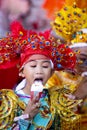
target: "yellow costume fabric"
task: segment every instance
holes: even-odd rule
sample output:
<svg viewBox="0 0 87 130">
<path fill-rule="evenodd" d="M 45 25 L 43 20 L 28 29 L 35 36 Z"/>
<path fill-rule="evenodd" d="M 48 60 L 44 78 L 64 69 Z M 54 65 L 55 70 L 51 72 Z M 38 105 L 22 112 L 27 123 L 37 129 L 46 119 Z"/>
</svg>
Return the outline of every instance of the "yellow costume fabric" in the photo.
<svg viewBox="0 0 87 130">
<path fill-rule="evenodd" d="M 55 113 L 59 115 L 61 120 L 61 126 L 60 130 L 86 130 L 87 124 L 87 115 L 82 114 L 78 113 L 78 109 L 77 108 L 78 104 L 82 102 L 82 100 L 71 100 L 66 97 L 65 94 L 72 93 L 75 91 L 82 79 L 82 77 L 78 75 L 74 75 L 67 72 L 59 71 L 60 72 L 55 72 L 53 75 L 48 81 L 46 85 L 46 88 L 48 88 L 50 96 L 51 104 L 51 111 L 53 114 L 54 115 Z"/>
</svg>

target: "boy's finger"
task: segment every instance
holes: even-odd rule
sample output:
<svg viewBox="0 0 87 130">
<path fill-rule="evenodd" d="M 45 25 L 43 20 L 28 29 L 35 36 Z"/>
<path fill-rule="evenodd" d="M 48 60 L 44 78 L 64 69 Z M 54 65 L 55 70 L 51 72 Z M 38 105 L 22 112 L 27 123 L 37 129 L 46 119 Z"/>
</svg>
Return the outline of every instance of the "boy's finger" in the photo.
<svg viewBox="0 0 87 130">
<path fill-rule="evenodd" d="M 76 98 L 74 95 L 70 94 L 64 94 L 66 97 L 72 100 L 75 100 Z"/>
<path fill-rule="evenodd" d="M 32 101 L 32 103 L 38 102 L 39 100 L 39 96 L 38 95 L 34 97 L 33 97 L 31 101 Z"/>
</svg>

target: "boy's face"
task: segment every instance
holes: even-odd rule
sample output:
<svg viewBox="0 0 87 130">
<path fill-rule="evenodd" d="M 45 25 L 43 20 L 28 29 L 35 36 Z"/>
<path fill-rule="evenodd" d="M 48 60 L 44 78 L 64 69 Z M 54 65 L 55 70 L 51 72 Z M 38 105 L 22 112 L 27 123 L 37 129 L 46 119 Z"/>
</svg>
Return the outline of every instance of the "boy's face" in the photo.
<svg viewBox="0 0 87 130">
<path fill-rule="evenodd" d="M 37 81 L 39 80 L 43 82 L 42 83 L 44 86 L 47 81 L 51 76 L 53 72 L 52 66 L 50 60 L 46 59 L 35 59 L 31 56 L 28 61 L 24 66 L 23 72 L 23 76 L 26 78 L 29 85 L 29 86 L 33 85 L 31 84 L 35 82 L 34 81 L 38 80 Z"/>
<path fill-rule="evenodd" d="M 76 66 L 77 72 L 81 73 L 87 71 L 87 47 L 79 47 L 77 48 L 73 48 L 74 51 L 79 50 L 80 52 L 81 53 L 77 54 L 77 65 Z"/>
</svg>

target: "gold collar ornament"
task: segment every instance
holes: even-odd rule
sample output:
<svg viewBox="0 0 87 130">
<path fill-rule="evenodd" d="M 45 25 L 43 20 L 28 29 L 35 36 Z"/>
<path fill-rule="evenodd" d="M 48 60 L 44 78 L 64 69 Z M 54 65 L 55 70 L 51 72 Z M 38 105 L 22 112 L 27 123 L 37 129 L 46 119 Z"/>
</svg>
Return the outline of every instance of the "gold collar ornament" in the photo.
<svg viewBox="0 0 87 130">
<path fill-rule="evenodd" d="M 13 125 L 14 121 L 13 123 L 14 119 L 14 117 L 18 116 L 17 115 L 17 113 L 18 109 L 22 111 L 25 109 L 25 105 L 24 102 L 20 101 L 20 100 L 14 92 L 15 91 L 13 91 L 9 89 L 3 89 L 1 90 L 0 91 L 0 130 L 6 130 Z"/>
</svg>

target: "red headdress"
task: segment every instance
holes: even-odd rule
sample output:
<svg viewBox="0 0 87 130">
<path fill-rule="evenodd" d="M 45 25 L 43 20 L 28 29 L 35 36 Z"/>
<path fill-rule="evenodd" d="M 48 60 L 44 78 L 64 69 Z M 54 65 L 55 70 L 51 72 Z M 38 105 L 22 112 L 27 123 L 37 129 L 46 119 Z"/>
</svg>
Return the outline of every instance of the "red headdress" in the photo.
<svg viewBox="0 0 87 130">
<path fill-rule="evenodd" d="M 40 54 L 44 55 L 49 58 L 53 62 L 55 70 L 69 69 L 73 69 L 75 65 L 76 59 L 75 55 L 71 49 L 67 46 L 63 44 L 64 45 L 59 45 L 57 41 L 56 41 L 54 37 L 51 36 L 50 31 L 45 31 L 47 32 L 37 34 L 37 33 L 30 31 L 29 30 L 27 37 L 28 35 L 28 45 L 26 45 L 21 54 L 21 66 L 28 60 L 30 56 L 36 54 Z"/>
<path fill-rule="evenodd" d="M 74 68 L 75 62 L 76 59 L 74 54 L 70 48 L 65 45 L 59 45 L 57 41 L 54 37 L 51 36 L 51 31 L 49 30 L 42 33 L 41 31 L 38 35 L 38 33 L 31 31 L 26 31 L 19 22 L 13 22 L 11 25 L 11 34 L 1 40 L 0 41 L 0 69 L 3 69 L 12 67 L 18 64 L 20 60 L 21 59 L 21 67 L 28 57 L 34 54 L 40 54 L 44 55 L 53 61 L 55 69 L 59 70 L 62 69 L 68 68 L 70 69 Z M 21 54 L 21 58 L 20 57 Z"/>
<path fill-rule="evenodd" d="M 18 71 L 19 69 L 17 67 L 21 60 L 21 66 L 24 64 L 29 57 L 30 56 L 34 54 L 40 54 L 44 55 L 49 58 L 53 62 L 55 70 L 69 69 L 73 69 L 75 65 L 76 59 L 75 55 L 70 48 L 69 48 L 65 45 L 59 45 L 55 38 L 50 35 L 51 31 L 47 31 L 43 33 L 39 33 L 39 34 L 35 32 L 31 31 L 27 31 L 23 28 L 21 24 L 17 22 L 13 22 L 11 25 L 11 32 L 7 37 L 0 40 L 0 73 L 3 74 L 3 80 L 1 76 L 0 80 L 1 84 L 0 82 L 1 87 L 3 87 L 3 83 L 5 83 L 4 87 L 5 88 L 12 88 L 17 81 L 18 75 Z M 4 72 L 4 73 L 2 72 L 3 70 Z M 9 72 L 6 72 L 7 71 Z M 5 82 L 4 81 L 5 79 Z"/>
</svg>

